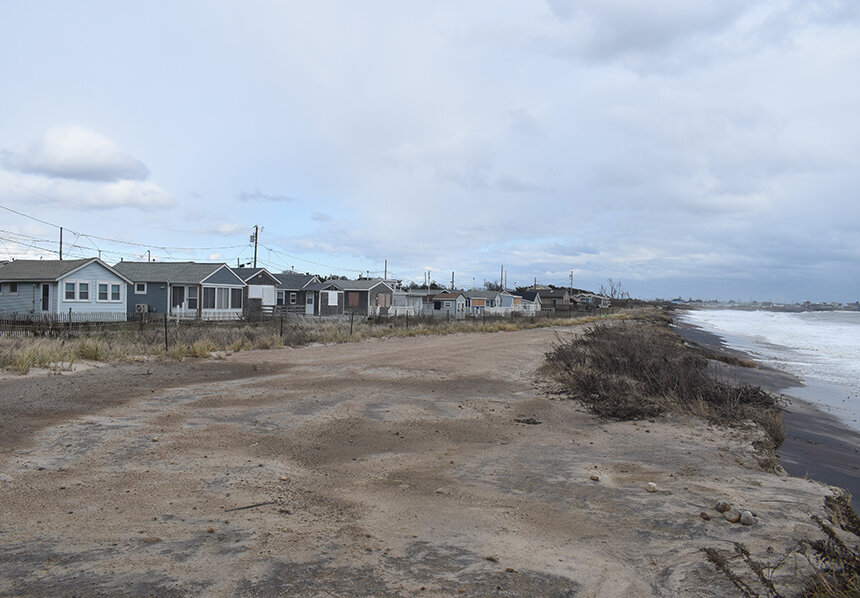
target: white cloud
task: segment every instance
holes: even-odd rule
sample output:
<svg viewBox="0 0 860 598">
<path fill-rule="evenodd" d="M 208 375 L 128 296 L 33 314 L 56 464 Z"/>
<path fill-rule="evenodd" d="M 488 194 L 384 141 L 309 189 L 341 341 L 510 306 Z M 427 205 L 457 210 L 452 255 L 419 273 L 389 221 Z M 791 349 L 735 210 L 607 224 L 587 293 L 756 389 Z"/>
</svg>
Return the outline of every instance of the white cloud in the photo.
<svg viewBox="0 0 860 598">
<path fill-rule="evenodd" d="M 2 152 L 2 163 L 7 169 L 57 178 L 89 181 L 114 182 L 123 180 L 144 181 L 149 175 L 149 169 L 142 161 L 123 151 L 109 138 L 79 126 L 49 128 L 36 140 Z"/>
<path fill-rule="evenodd" d="M 246 202 L 290 202 L 295 201 L 295 198 L 290 196 L 273 194 L 267 194 L 256 188 L 254 191 L 242 191 L 238 196 L 239 201 Z"/>
<path fill-rule="evenodd" d="M 9 172 L 3 172 L 3 180 L 0 180 L 0 198 L 13 201 L 25 211 L 32 214 L 33 210 L 26 208 L 33 205 L 61 204 L 75 208 L 109 209 L 126 207 L 149 211 L 171 207 L 175 204 L 174 198 L 157 184 L 147 181 L 123 180 L 103 183 L 66 179 L 49 178 L 42 176 Z"/>
</svg>

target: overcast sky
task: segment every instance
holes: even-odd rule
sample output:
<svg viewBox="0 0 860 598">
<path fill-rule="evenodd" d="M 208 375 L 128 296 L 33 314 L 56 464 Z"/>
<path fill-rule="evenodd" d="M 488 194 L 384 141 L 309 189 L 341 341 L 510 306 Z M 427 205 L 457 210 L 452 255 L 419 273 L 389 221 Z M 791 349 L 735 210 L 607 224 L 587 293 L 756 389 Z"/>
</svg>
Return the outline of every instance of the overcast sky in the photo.
<svg viewBox="0 0 860 598">
<path fill-rule="evenodd" d="M 191 259 L 247 262 L 254 257 L 248 234 L 261 225 L 258 263 L 269 268 L 355 275 L 361 270 L 382 274 L 384 259 L 395 276 L 420 281 L 428 269 L 436 281 L 467 287 L 497 278 L 504 263 L 508 284 L 557 283 L 595 289 L 611 278 L 636 297 L 860 301 L 860 3 L 855 0 L 580 0 L 448 2 L 314 2 L 6 2 L 0 46 L 0 207 L 0 257 L 56 257 L 58 226 L 64 226 L 65 256 L 98 255 L 110 263 L 125 259 Z"/>
</svg>

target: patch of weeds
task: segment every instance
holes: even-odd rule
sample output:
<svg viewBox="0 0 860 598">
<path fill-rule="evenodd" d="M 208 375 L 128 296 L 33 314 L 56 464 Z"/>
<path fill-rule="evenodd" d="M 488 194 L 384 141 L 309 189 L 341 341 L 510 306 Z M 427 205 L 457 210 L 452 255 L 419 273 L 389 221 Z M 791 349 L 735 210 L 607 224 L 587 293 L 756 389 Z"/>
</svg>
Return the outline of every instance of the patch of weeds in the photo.
<svg viewBox="0 0 860 598">
<path fill-rule="evenodd" d="M 708 359 L 698 351 L 688 348 L 679 337 L 669 329 L 665 318 L 651 317 L 642 319 L 595 324 L 580 337 L 567 341 L 559 341 L 547 355 L 544 371 L 557 380 L 571 397 L 580 400 L 595 414 L 615 420 L 643 419 L 669 412 L 696 415 L 715 423 L 731 425 L 748 420 L 755 421 L 767 431 L 775 449 L 783 439 L 781 420 L 781 399 L 755 386 L 736 386 L 714 379 L 708 371 Z"/>
<path fill-rule="evenodd" d="M 857 598 L 860 594 L 860 548 L 856 542 L 860 539 L 857 515 L 851 507 L 849 496 L 845 493 L 825 499 L 825 509 L 828 514 L 828 521 L 814 514 L 810 516 L 824 535 L 816 540 L 803 539 L 778 559 L 771 561 L 756 560 L 745 545 L 735 542 L 733 553 L 709 548 L 702 549 L 707 560 L 735 586 L 743 596 L 749 598 L 763 596 L 778 598 L 790 595 L 786 592 L 802 588 L 797 598 Z M 740 565 L 733 567 L 730 561 L 737 561 Z M 850 538 L 854 545 L 850 546 L 846 538 Z"/>
</svg>

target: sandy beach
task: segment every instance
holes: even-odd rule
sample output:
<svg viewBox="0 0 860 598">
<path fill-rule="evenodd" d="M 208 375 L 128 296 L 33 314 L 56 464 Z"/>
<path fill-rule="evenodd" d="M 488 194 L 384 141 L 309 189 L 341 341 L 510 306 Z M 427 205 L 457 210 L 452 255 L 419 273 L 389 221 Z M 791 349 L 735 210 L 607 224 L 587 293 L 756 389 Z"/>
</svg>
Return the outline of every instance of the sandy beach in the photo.
<svg viewBox="0 0 860 598">
<path fill-rule="evenodd" d="M 238 353 L 221 360 L 113 365 L 55 376 L 8 378 L 0 382 L 0 596 L 177 596 L 736 596 L 734 585 L 706 559 L 704 549 L 716 549 L 744 581 L 764 594 L 760 583 L 733 550 L 741 542 L 759 562 L 791 562 L 775 571 L 774 582 L 787 594 L 799 589 L 804 559 L 791 557 L 799 540 L 824 537 L 810 515 L 827 516 L 824 500 L 837 492 L 823 483 L 773 472 L 755 447 L 764 434 L 752 426 L 717 427 L 687 416 L 633 422 L 603 422 L 554 392 L 537 371 L 553 342 L 582 332 L 574 327 L 485 334 L 460 334 Z M 713 507 L 718 499 L 755 514 L 750 526 L 732 523 Z"/>
<path fill-rule="evenodd" d="M 758 369 L 741 368 L 718 363 L 717 368 L 725 377 L 761 387 L 773 393 L 782 395 L 787 401 L 783 415 L 783 420 L 786 438 L 778 452 L 781 464 L 791 475 L 810 478 L 848 490 L 852 496 L 852 504 L 856 510 L 860 509 L 860 434 L 832 415 L 821 410 L 807 401 L 791 395 L 791 390 L 803 386 L 803 382 L 794 375 L 761 365 Z M 674 330 L 691 343 L 715 351 L 736 356 L 754 362 L 753 356 L 728 348 L 722 338 L 717 335 L 676 318 Z"/>
</svg>

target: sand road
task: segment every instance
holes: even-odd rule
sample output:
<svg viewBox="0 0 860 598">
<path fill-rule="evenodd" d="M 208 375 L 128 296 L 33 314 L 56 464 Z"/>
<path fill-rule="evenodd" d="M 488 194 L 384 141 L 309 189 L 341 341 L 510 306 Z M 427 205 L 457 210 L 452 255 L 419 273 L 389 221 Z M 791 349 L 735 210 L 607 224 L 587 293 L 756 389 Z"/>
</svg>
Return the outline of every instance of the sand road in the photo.
<svg viewBox="0 0 860 598">
<path fill-rule="evenodd" d="M 701 547 L 728 549 L 738 540 L 763 559 L 788 549 L 798 537 L 818 535 L 808 513 L 822 512 L 826 486 L 761 470 L 752 444 L 759 432 L 748 428 L 722 431 L 688 418 L 607 424 L 592 417 L 573 402 L 553 396 L 535 373 L 556 337 L 574 334 L 575 328 L 395 339 L 233 354 L 225 359 L 169 364 L 116 365 L 59 376 L 0 379 L 0 596 L 716 596 L 737 595 L 732 585 L 705 560 Z M 750 528 L 727 522 L 712 508 L 718 498 L 755 511 L 758 522 Z"/>
</svg>

